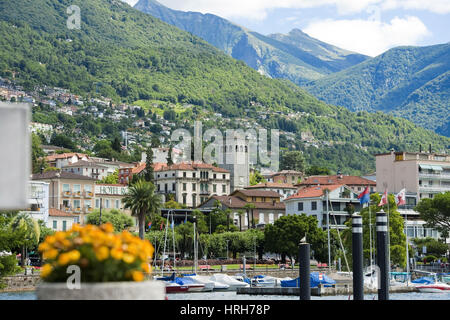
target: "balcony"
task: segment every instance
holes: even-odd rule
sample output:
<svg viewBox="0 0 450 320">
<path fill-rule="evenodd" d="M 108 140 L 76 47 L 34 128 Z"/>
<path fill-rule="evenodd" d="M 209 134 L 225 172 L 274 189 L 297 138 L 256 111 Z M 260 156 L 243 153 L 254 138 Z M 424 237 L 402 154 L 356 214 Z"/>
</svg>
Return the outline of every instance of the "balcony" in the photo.
<svg viewBox="0 0 450 320">
<path fill-rule="evenodd" d="M 425 173 L 419 172 L 419 176 L 420 178 L 424 178 L 440 180 L 450 180 L 450 174 L 446 173 Z"/>
<path fill-rule="evenodd" d="M 429 186 L 430 185 L 419 185 L 419 192 L 434 192 L 438 193 L 443 192 L 450 191 L 450 185 L 441 186 L 435 185 L 437 186 L 433 185 Z"/>
<path fill-rule="evenodd" d="M 89 207 L 85 207 L 84 210 L 84 212 L 88 214 L 93 212 L 93 208 Z"/>
<path fill-rule="evenodd" d="M 72 193 L 71 191 L 63 191 L 63 197 L 69 197 L 73 194 Z"/>
<path fill-rule="evenodd" d="M 81 207 L 76 207 L 78 208 L 74 208 L 73 212 L 76 213 L 81 213 L 82 211 Z"/>
<path fill-rule="evenodd" d="M 84 193 L 84 197 L 87 198 L 92 198 L 94 196 L 93 192 L 89 191 L 85 191 Z"/>
<path fill-rule="evenodd" d="M 81 191 L 76 191 L 78 192 L 73 192 L 72 196 L 73 195 L 75 197 L 80 198 L 82 195 Z"/>
</svg>

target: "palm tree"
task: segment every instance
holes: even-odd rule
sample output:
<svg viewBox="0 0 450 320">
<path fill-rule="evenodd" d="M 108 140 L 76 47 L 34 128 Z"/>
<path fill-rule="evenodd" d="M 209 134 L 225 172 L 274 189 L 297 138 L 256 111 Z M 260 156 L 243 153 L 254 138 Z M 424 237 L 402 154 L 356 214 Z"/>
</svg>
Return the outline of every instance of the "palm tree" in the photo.
<svg viewBox="0 0 450 320">
<path fill-rule="evenodd" d="M 238 210 L 239 222 L 240 232 L 242 232 L 242 216 L 244 215 L 244 211 L 242 210 Z"/>
<path fill-rule="evenodd" d="M 20 234 L 22 250 L 21 257 L 21 265 L 23 268 L 24 264 L 25 252 L 27 247 L 31 247 L 39 243 L 40 235 L 40 228 L 38 222 L 25 213 L 20 213 L 14 217 L 10 223 L 10 227 L 12 232 Z"/>
<path fill-rule="evenodd" d="M 244 206 L 245 210 L 246 209 L 248 215 L 250 210 L 251 213 L 252 219 L 252 228 L 256 227 L 255 226 L 254 220 L 253 209 L 257 208 L 256 207 L 253 203 L 249 203 Z"/>
<path fill-rule="evenodd" d="M 127 195 L 124 197 L 123 201 L 125 205 L 125 208 L 131 209 L 132 215 L 138 217 L 139 231 L 139 237 L 144 240 L 145 224 L 145 217 L 153 214 L 157 213 L 161 207 L 162 203 L 161 196 L 155 193 L 155 186 L 150 182 L 143 180 L 139 180 L 134 184 L 129 187 Z"/>
</svg>

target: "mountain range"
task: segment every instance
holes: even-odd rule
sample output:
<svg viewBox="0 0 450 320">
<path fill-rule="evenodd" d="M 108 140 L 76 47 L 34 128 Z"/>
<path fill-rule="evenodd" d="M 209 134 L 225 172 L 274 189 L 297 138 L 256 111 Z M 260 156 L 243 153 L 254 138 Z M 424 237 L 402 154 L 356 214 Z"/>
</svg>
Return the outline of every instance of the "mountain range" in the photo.
<svg viewBox="0 0 450 320">
<path fill-rule="evenodd" d="M 173 10 L 153 0 L 140 0 L 134 7 L 139 10 L 198 36 L 236 59 L 243 61 L 252 68 L 269 77 L 288 79 L 301 86 L 320 99 L 331 104 L 343 106 L 352 111 L 363 110 L 390 113 L 407 119 L 425 128 L 431 129 L 440 134 L 450 136 L 450 56 L 450 44 L 421 47 L 397 47 L 373 58 L 341 49 L 313 38 L 296 28 L 287 34 L 276 34 L 264 35 L 254 32 L 215 15 Z"/>
<path fill-rule="evenodd" d="M 303 150 L 309 164 L 326 166 L 334 170 L 340 168 L 345 172 L 357 174 L 374 170 L 374 154 L 394 148 L 398 150 L 418 151 L 419 147 L 432 144 L 435 151 L 450 149 L 450 139 L 421 128 L 406 120 L 381 113 L 354 112 L 322 102 L 288 80 L 267 78 L 240 61 L 234 59 L 198 37 L 133 8 L 118 0 L 18 0 L 14 1 L 0 0 L 0 76 L 10 78 L 28 90 L 34 90 L 36 85 L 58 86 L 84 96 L 112 98 L 115 103 L 134 103 L 139 100 L 166 106 L 176 105 L 181 108 L 188 103 L 198 109 L 219 112 L 239 126 L 239 118 L 245 118 L 268 129 L 279 129 L 296 135 L 293 143 L 282 136 L 280 142 L 282 148 L 290 148 L 295 144 L 296 148 Z M 79 29 L 67 29 L 67 7 L 77 5 L 80 9 L 81 23 Z M 310 146 L 302 143 L 302 132 L 314 138 L 315 144 Z M 270 112 L 271 116 L 262 121 L 260 114 Z M 81 122 L 76 127 L 84 127 Z"/>
<path fill-rule="evenodd" d="M 301 85 L 313 80 L 319 79 L 326 75 L 339 71 L 364 61 L 370 57 L 339 48 L 310 37 L 299 29 L 295 29 L 286 35 L 280 34 L 264 35 L 254 32 L 213 14 L 204 14 L 197 12 L 185 12 L 171 9 L 154 0 L 141 0 L 133 7 L 143 12 L 147 13 L 183 30 L 187 31 L 203 39 L 232 57 L 245 63 L 262 74 L 274 78 L 281 78 L 288 79 L 297 84 Z"/>
</svg>

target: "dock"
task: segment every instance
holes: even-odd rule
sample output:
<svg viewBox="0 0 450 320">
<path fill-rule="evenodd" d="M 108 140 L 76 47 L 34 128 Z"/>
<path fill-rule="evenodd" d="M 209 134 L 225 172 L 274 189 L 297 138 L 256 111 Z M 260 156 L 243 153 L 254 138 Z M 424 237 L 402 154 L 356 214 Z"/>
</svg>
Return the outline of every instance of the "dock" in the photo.
<svg viewBox="0 0 450 320">
<path fill-rule="evenodd" d="M 292 287 L 288 288 L 282 287 L 248 287 L 244 288 L 237 288 L 237 294 L 260 295 L 273 295 L 296 296 L 300 296 L 300 289 L 297 287 Z M 319 287 L 311 288 L 311 296 L 330 296 L 345 295 L 349 295 L 353 294 L 352 285 L 337 285 L 333 287 Z M 419 292 L 416 288 L 412 286 L 395 286 L 390 288 L 390 293 L 400 293 Z M 365 288 L 364 291 L 365 294 L 375 294 L 379 292 L 377 290 Z"/>
</svg>

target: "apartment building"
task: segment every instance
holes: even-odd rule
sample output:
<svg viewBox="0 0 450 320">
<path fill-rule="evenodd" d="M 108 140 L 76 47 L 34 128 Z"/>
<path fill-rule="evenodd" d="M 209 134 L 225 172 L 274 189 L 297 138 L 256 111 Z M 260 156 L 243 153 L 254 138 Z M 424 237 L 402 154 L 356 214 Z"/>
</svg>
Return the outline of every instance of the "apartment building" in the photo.
<svg viewBox="0 0 450 320">
<path fill-rule="evenodd" d="M 46 161 L 47 161 L 50 167 L 55 167 L 60 169 L 64 167 L 65 166 L 75 163 L 79 161 L 88 161 L 90 157 L 85 154 L 79 153 L 63 153 L 61 154 L 53 154 L 46 157 Z"/>
<path fill-rule="evenodd" d="M 345 223 L 350 217 L 348 209 L 351 205 L 356 212 L 361 210 L 361 206 L 358 199 L 358 194 L 352 191 L 352 189 L 345 185 L 321 185 L 317 186 L 310 186 L 299 189 L 297 193 L 287 198 L 284 202 L 286 206 L 286 215 L 305 214 L 309 216 L 315 216 L 318 221 L 318 226 L 322 228 L 327 228 L 328 214 L 330 221 L 330 228 L 341 229 L 346 229 Z M 327 191 L 328 189 L 328 202 L 327 199 Z"/>
<path fill-rule="evenodd" d="M 63 171 L 50 171 L 32 175 L 32 181 L 43 181 L 49 183 L 49 208 L 53 208 L 65 212 L 70 213 L 77 216 L 74 221 L 83 224 L 84 222 L 84 216 L 93 211 L 93 206 L 95 187 L 95 179 L 85 176 Z"/>
<path fill-rule="evenodd" d="M 62 171 L 66 172 L 70 172 L 76 174 L 86 176 L 96 180 L 101 180 L 108 176 L 108 167 L 91 161 L 86 161 L 82 160 L 62 167 Z"/>
<path fill-rule="evenodd" d="M 433 198 L 435 194 L 450 191 L 450 155 L 432 153 L 416 152 L 394 152 L 393 150 L 389 153 L 380 154 L 376 155 L 376 176 L 377 190 L 382 191 L 386 189 L 391 193 L 397 193 L 403 189 L 406 189 L 406 194 L 407 206 L 411 208 L 417 204 L 422 198 Z"/>
<path fill-rule="evenodd" d="M 207 200 L 210 196 L 215 195 L 221 196 L 230 194 L 230 173 L 228 170 L 216 167 L 210 164 L 193 162 L 174 164 L 170 166 L 162 166 L 154 170 L 155 184 L 158 192 L 163 196 L 163 200 L 166 201 L 170 198 L 181 204 L 183 204 L 190 208 L 195 208 Z"/>
<path fill-rule="evenodd" d="M 295 184 L 299 183 L 302 179 L 304 175 L 302 172 L 291 170 L 284 170 L 279 172 L 278 172 L 271 175 L 268 180 L 269 182 L 280 183 L 284 183 Z"/>
</svg>

